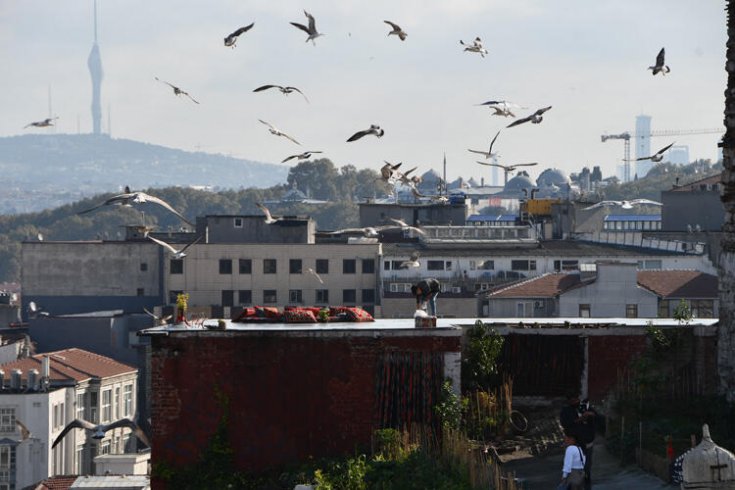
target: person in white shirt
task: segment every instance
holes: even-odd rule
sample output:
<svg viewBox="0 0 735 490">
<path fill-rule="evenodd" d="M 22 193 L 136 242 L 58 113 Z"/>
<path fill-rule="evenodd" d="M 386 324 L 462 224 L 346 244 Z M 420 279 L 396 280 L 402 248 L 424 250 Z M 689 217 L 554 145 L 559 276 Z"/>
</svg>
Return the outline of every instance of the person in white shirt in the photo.
<svg viewBox="0 0 735 490">
<path fill-rule="evenodd" d="M 566 484 L 569 490 L 583 490 L 585 477 L 584 475 L 585 457 L 582 448 L 577 445 L 576 436 L 572 433 L 565 433 L 564 443 L 566 447 L 562 472 L 562 480 L 559 488 L 564 488 L 563 485 Z"/>
</svg>

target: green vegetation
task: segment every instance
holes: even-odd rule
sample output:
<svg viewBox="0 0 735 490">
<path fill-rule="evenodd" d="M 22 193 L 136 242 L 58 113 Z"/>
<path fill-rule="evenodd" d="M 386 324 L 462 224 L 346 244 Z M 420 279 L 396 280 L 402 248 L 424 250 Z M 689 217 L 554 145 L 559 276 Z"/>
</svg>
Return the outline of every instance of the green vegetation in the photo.
<svg viewBox="0 0 735 490">
<path fill-rule="evenodd" d="M 467 343 L 462 362 L 462 382 L 463 390 L 475 390 L 479 389 L 486 390 L 498 385 L 496 361 L 501 352 L 504 340 L 492 327 L 484 324 L 481 320 L 477 320 L 475 324 L 467 333 Z"/>
</svg>

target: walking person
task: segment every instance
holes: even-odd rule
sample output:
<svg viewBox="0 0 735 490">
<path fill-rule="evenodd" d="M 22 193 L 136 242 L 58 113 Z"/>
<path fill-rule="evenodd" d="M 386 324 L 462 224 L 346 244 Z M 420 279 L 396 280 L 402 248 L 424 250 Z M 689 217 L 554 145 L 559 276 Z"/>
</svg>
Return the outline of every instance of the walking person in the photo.
<svg viewBox="0 0 735 490">
<path fill-rule="evenodd" d="M 411 291 L 416 299 L 416 309 L 422 309 L 424 304 L 428 304 L 428 313 L 432 316 L 436 317 L 436 298 L 440 290 L 440 285 L 439 281 L 433 278 L 423 280 L 411 287 Z"/>
<path fill-rule="evenodd" d="M 581 447 L 578 445 L 577 436 L 572 432 L 566 432 L 564 442 L 566 446 L 562 472 L 562 478 L 557 490 L 583 490 L 585 483 L 585 476 L 584 472 L 585 462 L 585 457 Z"/>
<path fill-rule="evenodd" d="M 565 433 L 571 433 L 575 435 L 575 439 L 578 445 L 582 448 L 585 457 L 584 474 L 585 472 L 584 490 L 591 490 L 591 470 L 593 458 L 594 441 L 596 430 L 596 421 L 597 413 L 590 405 L 588 400 L 583 400 L 581 403 L 579 397 L 576 393 L 570 393 L 567 397 L 567 403 L 561 410 L 559 418 Z"/>
</svg>

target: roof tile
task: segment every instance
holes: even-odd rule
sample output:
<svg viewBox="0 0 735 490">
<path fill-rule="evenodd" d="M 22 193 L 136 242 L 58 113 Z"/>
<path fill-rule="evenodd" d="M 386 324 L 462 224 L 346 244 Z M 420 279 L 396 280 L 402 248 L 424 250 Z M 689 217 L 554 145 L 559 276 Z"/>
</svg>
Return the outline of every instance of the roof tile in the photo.
<svg viewBox="0 0 735 490">
<path fill-rule="evenodd" d="M 29 370 L 34 369 L 41 370 L 42 359 L 46 356 L 50 356 L 50 379 L 52 383 L 72 380 L 78 382 L 94 378 L 105 378 L 128 373 L 135 372 L 137 368 L 119 362 L 113 359 L 78 348 L 71 348 L 53 352 L 38 354 L 1 365 L 0 368 L 7 373 L 15 369 L 20 369 L 23 373 L 22 377 L 26 378 Z"/>
</svg>

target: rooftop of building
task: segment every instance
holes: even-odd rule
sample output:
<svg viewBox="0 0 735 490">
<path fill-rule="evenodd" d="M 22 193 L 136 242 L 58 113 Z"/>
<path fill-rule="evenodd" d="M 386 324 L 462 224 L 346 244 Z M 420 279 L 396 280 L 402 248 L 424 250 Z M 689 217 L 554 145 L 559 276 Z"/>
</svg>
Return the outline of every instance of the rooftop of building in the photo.
<svg viewBox="0 0 735 490">
<path fill-rule="evenodd" d="M 49 357 L 49 377 L 52 384 L 61 384 L 69 382 L 81 382 L 95 378 L 100 379 L 136 372 L 137 368 L 122 363 L 107 357 L 77 348 L 72 348 L 52 352 L 37 354 L 0 365 L 7 377 L 13 370 L 18 369 L 22 371 L 21 379 L 27 379 L 29 370 L 35 369 L 41 372 L 43 357 Z"/>
<path fill-rule="evenodd" d="M 693 270 L 639 270 L 637 274 L 637 281 L 640 286 L 663 298 L 700 298 L 713 299 L 718 297 L 718 280 L 716 276 Z M 491 298 L 553 298 L 565 292 L 594 282 L 595 276 L 583 280 L 579 273 L 550 273 L 522 281 L 486 294 Z"/>
<path fill-rule="evenodd" d="M 643 221 L 661 221 L 662 219 L 661 214 L 654 214 L 636 215 L 638 214 L 627 215 L 611 214 L 604 217 L 604 221 L 630 221 L 634 222 Z"/>
<path fill-rule="evenodd" d="M 711 186 L 721 184 L 722 177 L 718 172 L 717 174 L 694 181 L 687 184 L 682 185 L 673 187 L 670 192 L 683 192 L 702 191 L 702 185 L 707 186 L 705 190 L 716 190 Z"/>
</svg>

